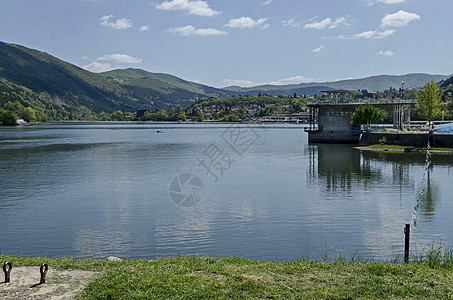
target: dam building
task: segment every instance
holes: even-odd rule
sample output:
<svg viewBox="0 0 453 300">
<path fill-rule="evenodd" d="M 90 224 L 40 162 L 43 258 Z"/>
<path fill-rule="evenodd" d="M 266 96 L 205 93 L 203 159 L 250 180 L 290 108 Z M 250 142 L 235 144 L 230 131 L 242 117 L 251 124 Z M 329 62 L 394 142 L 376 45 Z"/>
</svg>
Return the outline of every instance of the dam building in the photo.
<svg viewBox="0 0 453 300">
<path fill-rule="evenodd" d="M 356 124 L 351 124 L 351 118 L 357 107 L 368 103 L 376 107 L 392 111 L 393 119 L 393 128 L 400 131 L 404 131 L 408 128 L 410 121 L 410 108 L 416 105 L 416 100 L 369 101 L 365 102 L 353 102 L 353 95 L 357 91 L 337 90 L 321 91 L 328 95 L 328 102 L 312 103 L 307 104 L 310 112 L 310 125 L 305 130 L 308 134 L 308 139 L 309 143 L 327 143 L 350 144 L 358 144 L 362 133 L 360 125 Z"/>
</svg>

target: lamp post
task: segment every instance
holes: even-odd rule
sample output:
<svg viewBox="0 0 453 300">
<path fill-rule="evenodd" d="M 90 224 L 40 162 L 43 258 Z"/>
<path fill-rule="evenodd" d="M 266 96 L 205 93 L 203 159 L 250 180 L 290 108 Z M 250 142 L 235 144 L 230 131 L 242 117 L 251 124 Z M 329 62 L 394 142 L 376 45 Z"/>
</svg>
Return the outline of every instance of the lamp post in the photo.
<svg viewBox="0 0 453 300">
<path fill-rule="evenodd" d="M 404 84 L 404 81 L 402 81 L 401 95 L 401 99 L 403 99 Z"/>
</svg>

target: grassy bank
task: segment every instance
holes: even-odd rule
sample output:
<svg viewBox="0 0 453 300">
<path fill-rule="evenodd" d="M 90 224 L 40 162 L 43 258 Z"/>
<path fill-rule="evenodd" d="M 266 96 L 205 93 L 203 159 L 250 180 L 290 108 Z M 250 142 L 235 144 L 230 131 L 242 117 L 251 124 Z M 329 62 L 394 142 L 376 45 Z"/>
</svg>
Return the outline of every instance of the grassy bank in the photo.
<svg viewBox="0 0 453 300">
<path fill-rule="evenodd" d="M 349 298 L 369 298 L 373 299 L 392 298 L 400 298 L 445 299 L 453 297 L 453 261 L 451 252 L 446 253 L 438 250 L 432 250 L 426 255 L 413 258 L 413 262 L 409 264 L 384 263 L 376 262 L 359 263 L 353 262 L 347 263 L 340 257 L 336 263 L 314 262 L 304 259 L 289 262 L 257 261 L 235 257 L 227 258 L 193 257 L 183 256 L 157 259 L 153 261 L 137 260 L 126 260 L 118 262 L 99 260 L 76 260 L 72 258 L 29 258 L 0 256 L 0 261 L 10 260 L 16 266 L 38 266 L 43 260 L 47 261 L 52 268 L 69 270 L 80 269 L 101 272 L 76 299 L 171 299 L 254 298 L 322 298 L 326 299 Z M 47 284 L 53 284 L 50 277 Z"/>
</svg>

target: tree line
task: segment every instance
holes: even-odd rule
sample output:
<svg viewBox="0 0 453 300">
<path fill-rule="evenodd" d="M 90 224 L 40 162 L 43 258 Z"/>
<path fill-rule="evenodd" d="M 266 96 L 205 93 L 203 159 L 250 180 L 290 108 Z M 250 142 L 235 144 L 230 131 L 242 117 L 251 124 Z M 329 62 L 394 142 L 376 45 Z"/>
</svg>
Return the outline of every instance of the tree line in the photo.
<svg viewBox="0 0 453 300">
<path fill-rule="evenodd" d="M 443 93 L 436 82 L 431 80 L 426 83 L 418 92 L 417 97 L 416 112 L 423 120 L 427 120 L 429 125 L 434 120 L 438 119 L 444 113 L 447 106 L 443 99 L 445 99 Z M 373 123 L 379 123 L 383 122 L 385 117 L 388 116 L 386 112 L 369 104 L 366 104 L 361 106 L 357 107 L 351 118 L 351 124 L 360 124 L 369 126 Z"/>
<path fill-rule="evenodd" d="M 201 121 L 205 119 L 221 120 L 229 122 L 249 119 L 253 117 L 271 116 L 277 112 L 290 113 L 298 113 L 306 110 L 307 96 L 302 97 L 281 95 L 277 96 L 261 95 L 255 96 L 247 95 L 205 99 L 197 102 L 187 107 L 183 107 L 179 104 L 173 108 L 151 111 L 147 110 L 135 111 L 118 110 L 111 113 L 102 112 L 96 113 L 84 106 L 70 107 L 58 99 L 54 99 L 46 94 L 41 94 L 25 89 L 14 90 L 0 79 L 0 125 L 16 125 L 16 120 L 21 118 L 28 122 L 44 122 L 48 120 L 86 120 L 117 121 L 129 120 L 136 121 L 183 121 L 188 120 Z M 437 120 L 441 118 L 453 119 L 453 77 L 439 84 L 433 81 L 427 82 L 424 87 L 417 91 L 389 90 L 387 96 L 399 94 L 405 99 L 417 99 L 417 105 L 411 115 L 411 120 Z M 377 97 L 377 94 L 362 90 L 353 96 L 358 99 Z M 383 118 L 386 122 L 390 118 L 389 114 L 379 114 L 377 118 L 375 112 L 375 118 L 371 123 L 379 121 Z M 314 97 L 312 101 L 323 101 L 327 99 L 325 95 Z M 368 106 L 365 112 L 357 112 L 359 116 L 363 114 L 372 114 Z M 367 123 L 362 118 L 361 122 Z"/>
</svg>

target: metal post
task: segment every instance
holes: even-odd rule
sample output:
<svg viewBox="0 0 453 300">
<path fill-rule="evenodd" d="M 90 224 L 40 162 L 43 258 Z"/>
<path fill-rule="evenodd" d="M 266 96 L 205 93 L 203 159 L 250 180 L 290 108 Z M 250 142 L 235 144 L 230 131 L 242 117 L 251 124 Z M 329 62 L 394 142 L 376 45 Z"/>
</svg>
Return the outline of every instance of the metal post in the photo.
<svg viewBox="0 0 453 300">
<path fill-rule="evenodd" d="M 410 233 L 410 224 L 405 224 L 405 230 L 404 228 L 405 238 L 405 242 L 404 259 L 404 263 L 408 263 L 409 261 L 409 251 Z"/>
<path fill-rule="evenodd" d="M 40 283 L 40 285 L 45 283 L 46 277 L 45 279 L 48 269 L 48 264 L 44 262 L 44 263 L 41 264 L 40 271 L 41 277 L 39 285 Z"/>
<path fill-rule="evenodd" d="M 5 262 L 3 266 L 3 270 L 5 275 L 5 280 L 4 282 L 6 283 L 10 283 L 10 277 L 11 279 L 10 275 L 12 268 L 12 263 L 8 261 L 6 262 Z"/>
</svg>

